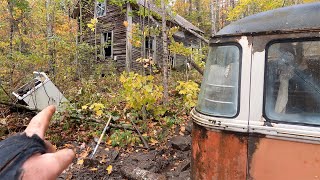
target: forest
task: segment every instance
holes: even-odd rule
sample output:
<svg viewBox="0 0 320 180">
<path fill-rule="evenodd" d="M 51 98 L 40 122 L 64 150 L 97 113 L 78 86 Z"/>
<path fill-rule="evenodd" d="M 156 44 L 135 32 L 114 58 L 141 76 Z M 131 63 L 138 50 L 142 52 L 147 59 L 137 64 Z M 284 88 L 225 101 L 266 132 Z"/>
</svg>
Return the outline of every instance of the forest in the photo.
<svg viewBox="0 0 320 180">
<path fill-rule="evenodd" d="M 223 28 L 233 22 L 250 15 L 286 6 L 316 2 L 318 0 L 105 0 L 2 0 L 0 4 L 0 140 L 24 130 L 34 115 L 38 113 L 39 109 L 29 107 L 16 98 L 12 93 L 35 78 L 33 72 L 44 72 L 66 99 L 62 108 L 58 109 L 50 123 L 46 137 L 57 149 L 70 148 L 77 152 L 72 166 L 58 178 L 63 179 L 120 179 L 124 178 L 135 179 L 127 165 L 139 166 L 142 172 L 146 171 L 158 180 L 164 177 L 186 179 L 190 178 L 190 151 L 192 124 L 190 112 L 196 105 L 206 63 L 210 38 L 215 35 Z"/>
</svg>

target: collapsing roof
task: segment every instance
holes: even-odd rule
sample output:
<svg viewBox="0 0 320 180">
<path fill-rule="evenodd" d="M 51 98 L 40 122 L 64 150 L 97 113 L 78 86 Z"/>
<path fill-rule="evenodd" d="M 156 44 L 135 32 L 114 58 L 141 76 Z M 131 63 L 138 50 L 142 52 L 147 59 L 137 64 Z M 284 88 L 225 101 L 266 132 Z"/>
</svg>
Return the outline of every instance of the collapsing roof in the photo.
<svg viewBox="0 0 320 180">
<path fill-rule="evenodd" d="M 169 15 L 172 19 L 172 21 L 185 29 L 190 32 L 190 30 L 192 34 L 197 33 L 197 35 L 202 37 L 199 33 L 203 34 L 204 32 L 187 20 L 181 16 L 177 14 L 169 14 Z M 141 0 L 137 0 L 138 5 L 143 6 L 148 9 L 149 9 L 154 12 L 160 15 L 162 15 L 162 11 L 154 4 L 149 2 L 150 1 Z"/>
<path fill-rule="evenodd" d="M 181 16 L 177 14 L 174 14 L 170 13 L 169 15 L 172 19 L 172 21 L 188 31 L 189 32 L 203 41 L 208 43 L 209 41 L 206 39 L 201 35 L 199 35 L 204 33 L 204 32 Z M 137 0 L 138 5 L 143 6 L 148 9 L 160 15 L 162 15 L 162 11 L 154 4 L 144 0 Z"/>
<path fill-rule="evenodd" d="M 171 21 L 177 24 L 195 36 L 204 41 L 208 43 L 209 41 L 202 36 L 201 34 L 204 34 L 204 32 L 187 20 L 181 16 L 177 14 L 168 13 L 171 18 Z M 158 8 L 155 4 L 150 2 L 151 1 L 143 0 L 137 0 L 137 4 L 146 8 L 147 9 L 149 9 L 157 14 L 161 16 L 162 14 L 162 10 Z M 79 0 L 77 0 L 77 2 L 73 9 L 71 10 L 72 14 L 71 16 L 74 18 L 79 16 L 80 12 L 79 7 Z"/>
<path fill-rule="evenodd" d="M 312 4 L 297 5 L 268 11 L 249 16 L 232 23 L 221 30 L 217 34 L 218 36 L 223 35 L 231 35 L 266 32 L 286 31 L 291 30 L 316 29 L 320 29 L 320 3 L 310 3 Z"/>
</svg>

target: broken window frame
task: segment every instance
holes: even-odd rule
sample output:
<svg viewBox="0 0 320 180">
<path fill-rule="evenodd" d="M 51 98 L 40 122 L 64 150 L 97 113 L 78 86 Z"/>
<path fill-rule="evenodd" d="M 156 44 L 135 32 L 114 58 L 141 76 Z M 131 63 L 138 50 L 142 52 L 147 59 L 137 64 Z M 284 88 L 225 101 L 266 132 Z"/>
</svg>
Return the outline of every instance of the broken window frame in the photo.
<svg viewBox="0 0 320 180">
<path fill-rule="evenodd" d="M 230 118 L 234 118 L 238 116 L 240 112 L 240 103 L 241 89 L 242 55 L 243 51 L 241 45 L 237 43 L 233 42 L 229 42 L 231 43 L 211 44 L 208 56 L 206 62 L 206 66 L 203 80 L 201 86 L 200 93 L 198 99 L 198 103 L 196 107 L 197 111 L 206 115 L 216 117 Z M 237 73 L 232 74 L 232 76 L 237 76 L 236 80 L 237 82 L 232 85 L 216 84 L 212 84 L 208 83 L 209 77 L 215 77 L 210 74 L 211 69 L 211 65 L 215 64 L 214 63 L 210 61 L 210 55 L 216 55 L 214 54 L 213 54 L 215 49 L 213 48 L 220 48 L 222 47 L 234 47 L 238 49 L 238 53 L 237 58 L 233 59 L 234 63 L 238 63 L 236 67 L 238 68 L 238 69 Z M 228 101 L 209 99 L 208 96 L 208 89 L 209 91 L 208 86 L 214 86 L 217 88 L 234 88 L 235 93 L 233 93 L 233 100 L 232 102 L 234 110 L 233 112 L 223 112 L 223 109 L 213 109 L 210 105 L 211 109 L 210 110 L 208 106 L 206 106 L 205 102 L 207 101 L 218 104 L 228 104 Z M 226 58 L 227 60 L 227 57 L 223 57 Z M 231 64 L 230 62 L 229 65 Z"/>
<path fill-rule="evenodd" d="M 114 37 L 114 31 L 109 31 L 107 32 L 103 32 L 101 35 L 101 40 L 102 50 L 102 54 L 105 60 L 106 59 L 111 59 L 109 58 L 113 59 L 114 55 L 113 49 Z M 110 56 L 107 56 L 106 53 L 106 46 L 109 46 L 110 46 L 110 50 L 111 52 Z M 108 34 L 111 34 L 110 39 L 111 37 L 110 42 L 110 44 L 108 45 L 108 42 L 106 42 L 106 34 L 108 38 L 109 37 Z"/>
<path fill-rule="evenodd" d="M 316 42 L 320 43 L 320 38 L 302 38 L 298 39 L 288 39 L 274 40 L 268 43 L 266 47 L 265 70 L 264 94 L 263 111 L 263 115 L 266 120 L 270 122 L 273 122 L 289 124 L 304 125 L 309 126 L 320 125 L 320 119 L 317 123 L 314 120 L 320 117 L 320 111 L 314 114 L 315 118 L 309 115 L 309 116 L 304 115 L 301 113 L 277 113 L 275 109 L 276 103 L 278 97 L 274 100 L 273 101 L 273 97 L 270 97 L 272 92 L 275 91 L 275 88 L 271 89 L 272 91 L 270 93 L 270 83 L 276 83 L 274 82 L 270 82 L 270 78 L 269 75 L 271 75 L 269 71 L 270 64 L 269 59 L 270 61 L 269 55 L 270 49 L 273 45 L 277 44 L 294 43 L 301 43 Z M 293 70 L 293 75 L 295 75 L 299 70 L 295 68 Z M 289 98 L 292 98 L 288 91 L 288 101 L 286 106 L 288 106 Z M 292 78 L 290 78 L 289 83 L 290 87 L 290 80 L 295 80 Z M 293 107 L 285 107 L 286 109 L 291 108 L 295 108 Z M 294 64 L 297 64 L 295 58 L 294 60 Z M 299 87 L 307 88 L 301 85 Z M 303 59 L 305 54 L 302 54 Z M 286 64 L 287 67 L 291 65 Z M 278 95 L 279 89 L 276 94 Z M 305 94 L 308 91 L 304 91 Z M 320 44 L 319 47 L 320 49 Z M 319 61 L 320 63 L 320 58 Z M 288 90 L 289 92 L 289 87 Z"/>
<path fill-rule="evenodd" d="M 106 0 L 103 1 L 105 2 L 101 3 L 97 1 L 96 1 L 95 5 L 95 9 L 96 15 L 97 17 L 101 17 L 106 15 L 106 7 L 107 5 Z M 103 12 L 103 13 L 100 12 L 104 11 Z"/>
<path fill-rule="evenodd" d="M 145 47 L 144 45 L 145 53 L 147 58 L 151 57 L 154 58 L 156 51 L 156 38 L 153 36 L 146 36 L 145 39 Z M 151 48 L 148 46 L 151 45 Z"/>
</svg>

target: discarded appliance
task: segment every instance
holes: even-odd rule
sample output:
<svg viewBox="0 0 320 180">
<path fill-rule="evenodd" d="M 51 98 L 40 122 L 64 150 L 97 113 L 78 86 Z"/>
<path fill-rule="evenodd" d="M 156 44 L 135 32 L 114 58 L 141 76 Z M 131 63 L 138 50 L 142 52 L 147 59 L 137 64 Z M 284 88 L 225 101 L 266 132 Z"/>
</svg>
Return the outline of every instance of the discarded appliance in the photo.
<svg viewBox="0 0 320 180">
<path fill-rule="evenodd" d="M 62 109 L 62 103 L 68 101 L 63 95 L 60 91 L 52 82 L 44 72 L 34 72 L 35 78 L 28 83 L 19 88 L 19 89 L 12 93 L 20 102 L 24 103 L 30 107 L 35 109 L 42 110 L 48 106 L 50 105 L 54 105 L 58 107 L 58 109 Z"/>
</svg>

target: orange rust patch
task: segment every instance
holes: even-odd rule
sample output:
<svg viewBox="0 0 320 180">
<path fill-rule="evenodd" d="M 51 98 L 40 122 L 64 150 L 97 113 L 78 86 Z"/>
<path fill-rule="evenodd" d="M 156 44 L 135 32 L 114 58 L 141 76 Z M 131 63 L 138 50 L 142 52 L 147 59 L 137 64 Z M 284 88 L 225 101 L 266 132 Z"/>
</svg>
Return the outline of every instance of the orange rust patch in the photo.
<svg viewBox="0 0 320 180">
<path fill-rule="evenodd" d="M 228 133 L 221 131 L 220 132 L 210 131 L 205 128 L 195 124 L 194 125 L 192 136 L 192 171 L 191 175 L 193 180 L 221 180 L 225 179 L 240 180 L 246 180 L 247 164 L 247 137 L 241 134 L 234 134 Z"/>
<path fill-rule="evenodd" d="M 250 164 L 250 173 L 251 179 L 258 180 L 283 180 L 288 179 L 293 180 L 310 179 L 320 179 L 320 145 L 311 144 L 296 142 L 287 141 L 265 138 L 260 138 L 256 146 L 255 152 L 253 152 L 252 162 Z"/>
</svg>

